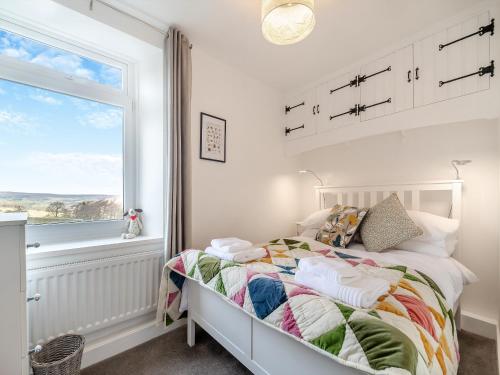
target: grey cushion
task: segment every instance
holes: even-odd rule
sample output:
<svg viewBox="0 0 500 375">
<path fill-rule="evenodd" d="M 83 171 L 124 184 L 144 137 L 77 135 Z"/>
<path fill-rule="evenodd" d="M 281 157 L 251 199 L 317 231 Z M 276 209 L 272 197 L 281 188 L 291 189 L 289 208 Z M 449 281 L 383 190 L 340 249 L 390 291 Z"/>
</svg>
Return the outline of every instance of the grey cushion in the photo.
<svg viewBox="0 0 500 375">
<path fill-rule="evenodd" d="M 361 237 L 367 251 L 381 251 L 395 246 L 407 240 L 423 234 L 423 231 L 411 220 L 396 194 L 391 194 L 390 196 L 370 209 L 366 215 L 360 229 Z"/>
</svg>

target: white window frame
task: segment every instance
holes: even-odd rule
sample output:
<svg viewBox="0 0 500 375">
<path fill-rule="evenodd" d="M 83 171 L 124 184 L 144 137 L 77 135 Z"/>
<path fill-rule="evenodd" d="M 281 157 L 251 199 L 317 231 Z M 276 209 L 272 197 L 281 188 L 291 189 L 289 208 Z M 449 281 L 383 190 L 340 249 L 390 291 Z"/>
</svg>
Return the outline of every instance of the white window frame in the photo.
<svg viewBox="0 0 500 375">
<path fill-rule="evenodd" d="M 85 46 L 82 42 L 74 40 L 70 43 L 63 37 L 36 31 L 20 23 L 14 23 L 0 18 L 0 28 L 5 30 L 46 44 L 53 47 L 121 69 L 122 73 L 122 90 L 79 77 L 72 76 L 56 70 L 7 56 L 0 55 L 0 79 L 6 80 L 98 102 L 121 107 L 124 111 L 123 136 L 123 199 L 124 209 L 136 206 L 136 136 L 136 117 L 134 105 L 136 96 L 134 75 L 135 69 L 134 63 L 121 58 L 113 57 Z M 69 223 L 39 224 L 28 225 L 27 232 L 28 242 L 55 243 L 88 240 L 93 240 L 101 238 L 118 237 L 124 225 L 124 219 L 110 220 Z"/>
</svg>

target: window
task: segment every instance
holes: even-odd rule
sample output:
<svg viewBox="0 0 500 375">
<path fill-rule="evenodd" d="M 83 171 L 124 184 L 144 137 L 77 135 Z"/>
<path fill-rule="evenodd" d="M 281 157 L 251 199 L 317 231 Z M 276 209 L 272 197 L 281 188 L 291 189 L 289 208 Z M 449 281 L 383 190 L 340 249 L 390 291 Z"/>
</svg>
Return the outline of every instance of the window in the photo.
<svg viewBox="0 0 500 375">
<path fill-rule="evenodd" d="M 0 183 L 0 212 L 25 211 L 29 213 L 29 223 L 37 224 L 75 221 L 117 219 L 121 218 L 123 207 L 122 148 L 123 108 L 117 107 L 4 80 L 0 80 L 0 169 L 3 177 Z"/>
<path fill-rule="evenodd" d="M 87 57 L 77 48 L 55 40 L 46 43 L 48 37 L 40 36 L 41 42 L 28 31 L 29 37 L 22 36 L 18 27 L 15 33 L 0 27 L 0 212 L 29 212 L 29 224 L 64 224 L 76 225 L 88 222 L 105 224 L 122 218 L 124 207 L 133 206 L 134 187 L 132 105 L 132 99 L 126 94 L 132 91 L 127 85 L 128 65 L 102 56 L 102 62 L 94 57 L 98 54 L 90 53 L 93 57 Z"/>
<path fill-rule="evenodd" d="M 66 51 L 2 29 L 0 29 L 0 54 L 6 56 L 22 61 L 28 62 L 49 68 L 66 74 L 72 76 L 93 81 L 119 89 L 122 89 L 122 73 L 121 69 Z"/>
</svg>

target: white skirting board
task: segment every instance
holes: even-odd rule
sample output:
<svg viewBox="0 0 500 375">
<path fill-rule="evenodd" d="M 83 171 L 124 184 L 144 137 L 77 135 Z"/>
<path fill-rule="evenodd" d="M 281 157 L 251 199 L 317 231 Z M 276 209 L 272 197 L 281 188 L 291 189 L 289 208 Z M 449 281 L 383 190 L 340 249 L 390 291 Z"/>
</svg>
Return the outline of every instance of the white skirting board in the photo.
<svg viewBox="0 0 500 375">
<path fill-rule="evenodd" d="M 497 354 L 497 362 L 500 368 L 500 328 L 498 325 L 497 327 L 496 334 Z"/>
<path fill-rule="evenodd" d="M 486 318 L 466 311 L 462 311 L 461 318 L 461 328 L 465 331 L 469 332 L 485 337 L 496 340 L 498 346 L 497 334 L 498 326 L 498 322 L 492 319 Z"/>
<path fill-rule="evenodd" d="M 104 337 L 86 346 L 82 358 L 82 368 L 90 366 L 151 340 L 161 335 L 169 332 L 186 324 L 186 320 L 182 319 L 173 323 L 167 327 L 157 324 L 154 317 L 148 322 L 140 324 Z"/>
</svg>

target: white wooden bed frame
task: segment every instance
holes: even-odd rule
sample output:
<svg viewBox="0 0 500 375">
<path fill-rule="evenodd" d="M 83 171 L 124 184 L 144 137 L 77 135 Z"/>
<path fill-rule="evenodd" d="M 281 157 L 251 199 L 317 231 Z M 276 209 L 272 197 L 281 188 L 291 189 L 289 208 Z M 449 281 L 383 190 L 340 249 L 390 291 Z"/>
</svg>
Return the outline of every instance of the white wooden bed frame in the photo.
<svg viewBox="0 0 500 375">
<path fill-rule="evenodd" d="M 271 328 L 226 300 L 221 296 L 195 282 L 187 279 L 188 297 L 187 342 L 190 347 L 195 346 L 195 328 L 197 323 L 214 338 L 254 374 L 263 374 L 278 375 L 282 374 L 349 375 L 365 373 L 359 370 L 345 366 L 296 340 L 292 337 L 276 329 Z M 451 217 L 457 219 L 461 218 L 462 190 L 463 181 L 459 180 L 437 181 L 369 186 L 352 186 L 348 187 L 322 186 L 315 187 L 317 197 L 318 207 L 324 208 L 327 194 L 335 199 L 327 203 L 355 204 L 361 207 L 371 207 L 395 191 L 407 209 L 420 210 L 421 204 L 422 192 L 447 191 L 451 193 L 451 200 L 446 202 L 452 206 Z M 458 302 L 455 307 L 458 327 L 460 323 L 460 310 Z"/>
</svg>

